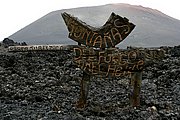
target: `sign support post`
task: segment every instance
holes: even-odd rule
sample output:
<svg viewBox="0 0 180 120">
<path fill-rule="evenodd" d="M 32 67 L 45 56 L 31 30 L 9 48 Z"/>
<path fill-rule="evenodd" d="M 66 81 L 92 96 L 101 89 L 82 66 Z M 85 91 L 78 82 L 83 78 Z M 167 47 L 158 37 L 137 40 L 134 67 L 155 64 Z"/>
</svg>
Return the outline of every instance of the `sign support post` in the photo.
<svg viewBox="0 0 180 120">
<path fill-rule="evenodd" d="M 133 91 L 130 96 L 130 100 L 131 106 L 135 107 L 140 106 L 140 91 L 141 87 L 142 75 L 142 71 L 137 71 L 139 72 L 134 72 L 131 77 L 131 84 L 130 84 L 132 87 Z"/>
<path fill-rule="evenodd" d="M 90 75 L 86 74 L 88 73 L 83 72 L 83 78 L 81 80 L 80 97 L 77 103 L 77 107 L 80 108 L 84 108 L 86 105 L 88 95 L 89 87 Z"/>
</svg>

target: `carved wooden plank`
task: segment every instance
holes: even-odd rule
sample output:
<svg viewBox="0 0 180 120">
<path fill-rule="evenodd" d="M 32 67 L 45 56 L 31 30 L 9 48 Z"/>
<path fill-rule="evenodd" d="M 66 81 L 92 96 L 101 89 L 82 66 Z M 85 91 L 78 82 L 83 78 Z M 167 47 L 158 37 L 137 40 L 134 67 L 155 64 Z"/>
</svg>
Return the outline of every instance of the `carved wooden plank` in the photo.
<svg viewBox="0 0 180 120">
<path fill-rule="evenodd" d="M 148 49 L 144 50 L 139 49 L 121 50 L 117 48 L 109 48 L 104 50 L 98 49 L 93 49 L 91 46 L 90 48 L 79 46 L 80 47 L 75 47 L 74 50 L 75 55 L 73 61 L 74 59 L 74 63 L 85 72 L 91 76 L 104 77 L 108 78 L 109 77 L 119 77 L 127 75 L 130 72 L 135 72 L 142 71 L 144 67 L 145 62 L 148 60 L 154 59 L 158 59 L 163 57 L 162 50 L 152 50 Z"/>
<path fill-rule="evenodd" d="M 113 47 L 124 40 L 131 32 L 134 28 L 135 26 L 132 22 L 131 24 L 127 18 L 122 18 L 121 16 L 117 15 L 114 13 L 112 13 L 108 20 L 102 27 L 98 28 L 92 27 L 74 17 L 69 14 L 65 12 L 61 14 L 63 15 L 62 16 L 68 29 L 69 33 L 69 37 L 79 43 L 83 44 L 87 46 L 99 48 L 109 48 Z"/>
<path fill-rule="evenodd" d="M 69 50 L 73 50 L 74 47 L 78 47 L 78 45 L 67 45 L 61 44 L 58 44 L 54 45 L 35 45 L 21 46 L 9 46 L 8 49 L 9 52 L 19 52 L 34 51 L 54 51 Z"/>
</svg>

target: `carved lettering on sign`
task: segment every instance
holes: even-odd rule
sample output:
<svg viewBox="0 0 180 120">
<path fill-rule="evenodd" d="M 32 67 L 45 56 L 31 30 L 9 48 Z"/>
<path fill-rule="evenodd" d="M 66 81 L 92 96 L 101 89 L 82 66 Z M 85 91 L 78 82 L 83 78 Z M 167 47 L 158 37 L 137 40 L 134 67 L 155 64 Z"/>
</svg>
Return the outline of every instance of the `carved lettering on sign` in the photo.
<svg viewBox="0 0 180 120">
<path fill-rule="evenodd" d="M 146 52 L 143 50 L 137 50 L 139 49 L 133 50 L 135 49 L 127 50 L 121 50 L 117 48 L 111 48 L 103 50 L 95 50 L 97 49 L 82 47 L 83 46 L 75 48 L 74 49 L 75 56 L 74 58 L 74 62 L 77 66 L 90 75 L 94 75 L 98 77 L 120 77 L 128 74 L 131 72 L 135 72 L 142 71 L 145 63 L 144 62 L 145 59 L 153 59 L 158 57 L 162 57 L 161 55 L 162 51 L 160 50 L 146 50 Z"/>
<path fill-rule="evenodd" d="M 76 18 L 64 12 L 63 14 L 62 12 L 62 16 L 67 26 L 69 33 L 69 38 L 70 38 L 78 42 L 79 43 L 92 47 L 101 48 L 108 48 L 113 47 L 125 39 L 131 32 L 134 28 L 135 26 L 132 22 L 131 24 L 127 18 L 123 18 L 118 15 L 117 15 L 114 13 L 112 13 L 110 17 L 106 23 L 100 28 L 95 28 L 85 24 L 86 23 L 82 22 Z"/>
<path fill-rule="evenodd" d="M 99 49 L 95 49 L 91 47 L 86 47 L 75 45 L 68 46 L 58 45 L 34 45 L 30 46 L 11 46 L 7 49 L 10 51 L 18 52 L 25 51 L 44 51 L 48 50 L 52 51 L 57 50 L 73 50 L 74 54 L 75 55 L 73 59 L 75 64 L 84 71 L 90 75 L 93 75 L 99 77 L 120 77 L 128 74 L 125 73 L 127 73 L 140 71 L 144 70 L 143 69 L 144 64 L 149 60 L 152 60 L 162 58 L 164 57 L 164 52 L 163 50 L 153 49 L 137 49 L 121 50 L 117 48 L 108 48 L 104 50 Z"/>
</svg>

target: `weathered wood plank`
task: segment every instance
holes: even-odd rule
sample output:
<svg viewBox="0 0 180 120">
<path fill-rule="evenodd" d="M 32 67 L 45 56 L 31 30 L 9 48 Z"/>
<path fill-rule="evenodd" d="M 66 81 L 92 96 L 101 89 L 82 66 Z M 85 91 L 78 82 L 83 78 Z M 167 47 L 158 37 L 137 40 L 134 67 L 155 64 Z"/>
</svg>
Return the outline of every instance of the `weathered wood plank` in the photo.
<svg viewBox="0 0 180 120">
<path fill-rule="evenodd" d="M 74 50 L 75 55 L 73 60 L 75 64 L 85 72 L 90 75 L 93 76 L 109 78 L 110 77 L 120 77 L 125 75 L 127 74 L 125 73 L 142 71 L 146 62 L 146 61 L 154 59 L 159 59 L 163 57 L 164 56 L 163 51 L 164 50 L 158 50 L 145 49 L 147 50 L 137 49 L 121 50 L 117 48 L 108 48 L 104 50 L 98 49 L 89 48 L 81 46 L 77 47 L 75 47 Z"/>
<path fill-rule="evenodd" d="M 131 24 L 127 18 L 122 18 L 121 16 L 117 15 L 114 13 L 111 14 L 108 20 L 102 27 L 98 28 L 92 27 L 74 17 L 69 14 L 65 12 L 61 14 L 63 15 L 62 16 L 68 29 L 69 33 L 69 38 L 79 43 L 83 44 L 87 46 L 99 48 L 109 48 L 114 47 L 125 39 L 131 32 L 134 28 L 135 26 L 132 22 Z"/>
<path fill-rule="evenodd" d="M 74 47 L 78 47 L 78 45 L 68 45 L 60 44 L 57 44 L 53 45 L 34 45 L 20 46 L 9 46 L 8 49 L 9 52 L 21 52 L 36 51 L 54 51 L 69 50 L 73 50 Z"/>
</svg>

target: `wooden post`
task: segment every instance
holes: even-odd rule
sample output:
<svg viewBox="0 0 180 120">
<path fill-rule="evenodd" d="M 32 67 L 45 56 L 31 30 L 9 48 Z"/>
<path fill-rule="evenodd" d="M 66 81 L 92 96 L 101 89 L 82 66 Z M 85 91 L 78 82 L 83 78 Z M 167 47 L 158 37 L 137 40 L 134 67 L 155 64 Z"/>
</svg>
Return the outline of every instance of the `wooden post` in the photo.
<svg viewBox="0 0 180 120">
<path fill-rule="evenodd" d="M 130 100 L 131 106 L 135 107 L 140 106 L 140 91 L 141 87 L 142 75 L 142 71 L 138 71 L 140 72 L 134 72 L 131 77 L 131 85 L 133 88 L 133 90 L 130 96 Z"/>
<path fill-rule="evenodd" d="M 77 107 L 79 108 L 83 108 L 87 105 L 86 104 L 88 93 L 89 87 L 90 75 L 86 74 L 88 73 L 83 72 L 83 78 L 81 80 L 80 97 L 77 103 Z"/>
</svg>

